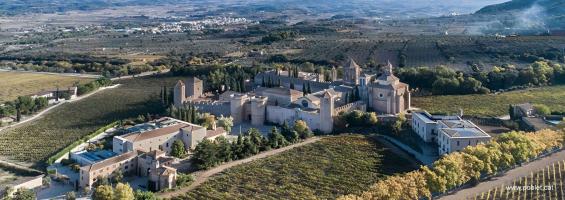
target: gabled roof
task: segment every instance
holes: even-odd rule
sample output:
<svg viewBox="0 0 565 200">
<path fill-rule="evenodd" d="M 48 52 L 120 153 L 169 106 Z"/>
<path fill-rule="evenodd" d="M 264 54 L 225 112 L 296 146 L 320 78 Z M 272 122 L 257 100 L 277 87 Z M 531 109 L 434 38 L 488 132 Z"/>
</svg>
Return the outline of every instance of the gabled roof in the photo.
<svg viewBox="0 0 565 200">
<path fill-rule="evenodd" d="M 116 156 L 112 157 L 102 161 L 87 166 L 81 167 L 81 170 L 85 170 L 89 172 L 98 170 L 124 161 L 133 159 L 133 158 L 137 157 L 140 152 L 136 151 L 132 151 Z"/>
<path fill-rule="evenodd" d="M 348 62 L 344 65 L 344 68 L 359 68 L 359 66 L 351 57 Z"/>
<path fill-rule="evenodd" d="M 145 132 L 128 134 L 128 135 L 121 137 L 131 142 L 140 141 L 157 137 L 170 134 L 175 133 L 180 131 L 180 129 L 185 129 L 189 128 L 193 130 L 197 130 L 203 128 L 203 127 L 195 125 L 182 123 L 178 123 L 178 124 L 156 129 L 149 131 Z"/>
<path fill-rule="evenodd" d="M 205 138 L 212 138 L 223 134 L 227 132 L 226 131 L 223 127 L 217 127 L 216 130 L 208 130 L 207 129 Z"/>
<path fill-rule="evenodd" d="M 185 86 L 184 82 L 182 80 L 178 80 L 175 86 L 175 87 L 180 86 Z"/>
</svg>

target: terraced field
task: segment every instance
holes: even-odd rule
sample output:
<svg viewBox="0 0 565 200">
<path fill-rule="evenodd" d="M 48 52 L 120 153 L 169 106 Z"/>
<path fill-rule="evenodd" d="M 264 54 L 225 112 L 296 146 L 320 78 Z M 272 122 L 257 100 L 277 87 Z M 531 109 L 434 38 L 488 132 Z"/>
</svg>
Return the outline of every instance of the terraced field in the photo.
<svg viewBox="0 0 565 200">
<path fill-rule="evenodd" d="M 464 110 L 465 115 L 482 116 L 500 116 L 508 114 L 508 108 L 509 104 L 525 103 L 530 102 L 536 104 L 544 104 L 550 107 L 551 111 L 565 112 L 565 86 L 553 86 L 548 87 L 508 92 L 499 94 L 473 95 L 454 95 L 438 96 L 416 97 L 412 97 L 412 106 L 414 107 L 421 108 L 433 113 L 458 113 L 460 108 Z"/>
<path fill-rule="evenodd" d="M 258 160 L 248 164 L 244 164 L 230 169 L 204 183 L 184 196 L 176 198 L 183 199 L 279 199 L 283 197 L 287 199 L 334 199 L 341 195 L 361 192 L 377 180 L 387 175 L 413 170 L 417 166 L 411 166 L 409 162 L 394 154 L 372 139 L 358 135 L 348 135 L 329 138 L 325 138 L 319 142 L 296 148 L 272 157 Z"/>
<path fill-rule="evenodd" d="M 105 90 L 79 101 L 62 105 L 46 114 L 41 118 L 18 127 L 5 130 L 0 133 L 0 159 L 4 159 L 36 167 L 40 167 L 47 158 L 66 146 L 80 138 L 111 122 L 122 119 L 134 117 L 141 114 L 161 112 L 163 109 L 159 102 L 159 96 L 160 89 L 164 83 L 169 83 L 172 85 L 177 78 L 141 78 L 123 81 L 121 86 L 114 89 Z"/>
<path fill-rule="evenodd" d="M 57 88 L 57 87 L 66 89 L 68 87 L 73 86 L 76 82 L 85 83 L 93 80 L 93 79 L 77 77 L 65 76 L 43 74 L 39 74 L 19 72 L 6 72 L 0 71 L 0 103 L 7 101 L 16 99 L 19 96 L 32 94 L 47 90 L 51 90 Z"/>
</svg>

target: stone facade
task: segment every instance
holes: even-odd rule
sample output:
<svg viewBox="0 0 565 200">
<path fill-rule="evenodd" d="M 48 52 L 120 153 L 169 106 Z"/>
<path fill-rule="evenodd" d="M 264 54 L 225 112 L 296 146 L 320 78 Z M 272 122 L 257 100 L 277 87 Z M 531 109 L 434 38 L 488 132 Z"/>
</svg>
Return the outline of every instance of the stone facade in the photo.
<svg viewBox="0 0 565 200">
<path fill-rule="evenodd" d="M 361 74 L 361 69 L 359 65 L 352 59 L 350 59 L 348 63 L 345 66 L 344 64 L 343 73 L 343 81 L 349 83 L 353 83 L 351 84 L 358 85 L 359 83 L 359 78 Z"/>
<path fill-rule="evenodd" d="M 198 143 L 206 139 L 213 140 L 218 137 L 227 136 L 227 132 L 222 128 L 217 128 L 213 125 L 212 130 L 207 130 L 203 127 L 168 117 L 165 117 L 160 119 L 137 125 L 131 128 L 136 131 L 120 136 L 114 136 L 113 141 L 113 152 L 118 155 L 84 166 L 80 168 L 79 186 L 83 188 L 90 188 L 99 178 L 103 177 L 110 178 L 113 172 L 120 171 L 125 174 L 148 177 L 148 190 L 156 191 L 173 188 L 177 177 L 177 172 L 175 168 L 170 167 L 175 158 L 166 156 L 171 153 L 174 141 L 179 140 L 183 142 L 186 149 L 193 150 Z"/>
<path fill-rule="evenodd" d="M 199 98 L 203 97 L 203 81 L 195 77 L 190 77 L 184 82 L 181 80 L 178 81 L 174 88 L 173 93 L 173 102 L 175 107 L 180 107 L 185 103 L 189 101 L 193 101 Z"/>
<path fill-rule="evenodd" d="M 399 81 L 397 77 L 393 75 L 392 66 L 389 62 L 382 75 L 377 78 L 374 82 L 368 84 L 367 88 L 368 100 L 370 109 L 371 108 L 379 114 L 392 114 L 394 115 L 405 112 L 406 110 L 410 109 L 411 100 L 411 96 L 408 85 Z"/>
</svg>

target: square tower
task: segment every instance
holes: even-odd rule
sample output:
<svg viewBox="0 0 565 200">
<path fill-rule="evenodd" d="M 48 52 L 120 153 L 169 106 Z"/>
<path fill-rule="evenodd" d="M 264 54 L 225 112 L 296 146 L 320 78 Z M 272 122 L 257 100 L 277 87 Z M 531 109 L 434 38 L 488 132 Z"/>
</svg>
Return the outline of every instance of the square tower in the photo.
<svg viewBox="0 0 565 200">
<path fill-rule="evenodd" d="M 194 99 L 202 97 L 203 93 L 203 81 L 195 77 L 189 77 L 185 83 L 186 87 L 186 96 L 192 99 Z"/>
</svg>

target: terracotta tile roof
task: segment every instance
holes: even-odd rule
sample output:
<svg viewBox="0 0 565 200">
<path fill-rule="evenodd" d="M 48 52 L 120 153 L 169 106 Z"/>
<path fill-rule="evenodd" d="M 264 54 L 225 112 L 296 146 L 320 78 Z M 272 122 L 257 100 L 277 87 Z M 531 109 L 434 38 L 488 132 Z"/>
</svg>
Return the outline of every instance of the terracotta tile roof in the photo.
<svg viewBox="0 0 565 200">
<path fill-rule="evenodd" d="M 216 130 L 207 130 L 205 138 L 210 138 L 215 137 L 219 135 L 225 134 L 226 132 L 226 130 L 222 127 L 217 127 Z"/>
<path fill-rule="evenodd" d="M 124 161 L 132 159 L 136 157 L 137 157 L 140 152 L 138 151 L 132 151 L 113 157 L 109 158 L 105 160 L 87 166 L 81 167 L 81 171 L 83 168 L 89 172 L 98 170 Z"/>
</svg>

